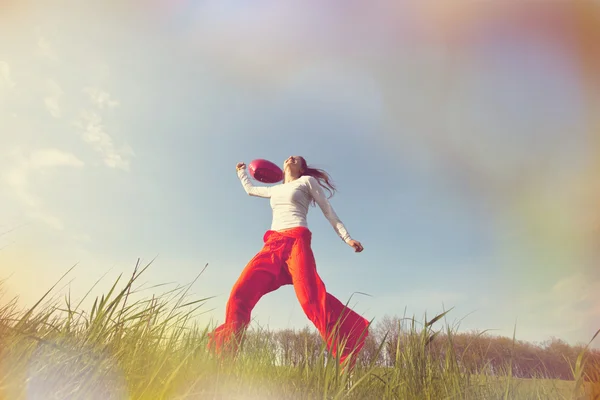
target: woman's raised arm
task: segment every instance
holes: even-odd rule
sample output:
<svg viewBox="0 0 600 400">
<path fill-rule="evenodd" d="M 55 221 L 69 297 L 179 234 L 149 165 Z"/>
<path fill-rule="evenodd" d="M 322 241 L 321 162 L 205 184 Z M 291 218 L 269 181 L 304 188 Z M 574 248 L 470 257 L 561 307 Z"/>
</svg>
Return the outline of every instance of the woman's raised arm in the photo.
<svg viewBox="0 0 600 400">
<path fill-rule="evenodd" d="M 254 186 L 250 180 L 246 170 L 246 165 L 242 162 L 238 163 L 236 167 L 238 176 L 247 194 L 251 196 L 266 198 L 271 198 L 271 188 L 264 186 Z"/>
</svg>

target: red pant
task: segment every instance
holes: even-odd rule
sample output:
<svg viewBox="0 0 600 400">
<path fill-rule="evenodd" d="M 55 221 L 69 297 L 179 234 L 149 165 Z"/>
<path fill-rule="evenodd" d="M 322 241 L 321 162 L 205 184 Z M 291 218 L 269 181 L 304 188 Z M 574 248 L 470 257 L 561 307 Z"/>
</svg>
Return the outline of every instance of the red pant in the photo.
<svg viewBox="0 0 600 400">
<path fill-rule="evenodd" d="M 327 344 L 327 348 L 334 357 L 338 357 L 338 348 L 343 345 L 339 357 L 343 363 L 352 352 L 351 368 L 353 367 L 356 355 L 363 346 L 368 333 L 368 321 L 352 310 L 346 307 L 337 299 L 327 292 L 324 284 L 316 271 L 316 264 L 310 244 L 312 234 L 308 228 L 298 227 L 279 232 L 268 230 L 264 236 L 264 247 L 247 265 L 234 285 L 227 304 L 225 323 L 216 328 L 210 335 L 209 348 L 214 347 L 219 355 L 224 348 L 237 351 L 241 335 L 249 323 L 252 310 L 262 296 L 277 289 L 282 285 L 293 284 L 298 299 L 304 312 L 313 323 Z"/>
</svg>

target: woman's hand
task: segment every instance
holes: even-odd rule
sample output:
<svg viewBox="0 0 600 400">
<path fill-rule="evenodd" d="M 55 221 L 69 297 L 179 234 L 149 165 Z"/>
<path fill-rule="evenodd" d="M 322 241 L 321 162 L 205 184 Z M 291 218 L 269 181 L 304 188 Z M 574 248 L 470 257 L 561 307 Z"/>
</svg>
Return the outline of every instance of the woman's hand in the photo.
<svg viewBox="0 0 600 400">
<path fill-rule="evenodd" d="M 236 170 L 244 169 L 246 168 L 246 164 L 243 162 L 239 162 L 236 166 Z"/>
<path fill-rule="evenodd" d="M 355 240 L 350 240 L 347 244 L 355 249 L 355 252 L 362 252 L 364 249 L 361 243 Z"/>
</svg>

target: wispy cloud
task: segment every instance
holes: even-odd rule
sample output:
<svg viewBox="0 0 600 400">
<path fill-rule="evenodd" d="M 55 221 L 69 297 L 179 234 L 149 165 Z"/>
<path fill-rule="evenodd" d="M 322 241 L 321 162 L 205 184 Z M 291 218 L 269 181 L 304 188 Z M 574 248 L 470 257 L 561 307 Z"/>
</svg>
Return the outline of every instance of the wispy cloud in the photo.
<svg viewBox="0 0 600 400">
<path fill-rule="evenodd" d="M 64 225 L 61 219 L 51 214 L 40 209 L 36 209 L 31 211 L 28 213 L 29 217 L 39 220 L 43 222 L 49 226 L 55 229 L 60 231 L 64 230 Z"/>
<path fill-rule="evenodd" d="M 61 118 L 61 109 L 59 103 L 59 101 L 63 94 L 64 93 L 60 86 L 53 80 L 49 79 L 46 84 L 48 92 L 48 95 L 44 99 L 44 103 L 46 107 L 50 113 L 54 118 Z"/>
<path fill-rule="evenodd" d="M 19 164 L 5 170 L 3 176 L 3 180 L 18 198 L 26 205 L 33 208 L 37 208 L 39 204 L 38 200 L 28 191 L 28 170 L 26 166 L 22 164 Z"/>
<path fill-rule="evenodd" d="M 58 61 L 58 56 L 53 46 L 50 41 L 43 36 L 38 32 L 37 52 L 40 56 L 45 57 L 53 61 Z"/>
<path fill-rule="evenodd" d="M 15 197 L 16 196 L 27 208 L 27 215 L 31 218 L 39 220 L 58 230 L 62 230 L 64 226 L 61 220 L 57 217 L 44 209 L 42 200 L 34 194 L 29 181 L 30 176 L 43 169 L 58 167 L 71 167 L 80 168 L 84 166 L 84 163 L 74 155 L 54 148 L 47 148 L 33 151 L 26 157 L 20 149 L 15 149 L 8 154 L 13 162 L 5 171 L 2 175 L 2 180 Z"/>
<path fill-rule="evenodd" d="M 519 301 L 521 311 L 520 315 L 528 318 L 529 324 L 535 323 L 538 329 L 544 330 L 558 336 L 568 337 L 583 341 L 589 340 L 597 327 L 592 326 L 593 321 L 598 321 L 600 317 L 600 303 L 598 303 L 598 293 L 600 293 L 600 280 L 593 279 L 580 272 L 562 278 L 546 290 L 528 294 Z"/>
<path fill-rule="evenodd" d="M 44 149 L 35 151 L 30 155 L 28 165 L 32 169 L 37 169 L 62 166 L 79 167 L 84 167 L 84 162 L 79 159 L 73 154 L 50 148 L 51 149 Z"/>
<path fill-rule="evenodd" d="M 111 108 L 117 107 L 119 104 L 119 102 L 111 98 L 110 94 L 107 92 L 95 87 L 86 87 L 83 91 L 88 94 L 91 101 L 94 105 L 100 109 Z"/>
<path fill-rule="evenodd" d="M 83 111 L 79 120 L 73 124 L 81 130 L 81 138 L 93 148 L 97 152 L 101 154 L 104 162 L 108 167 L 120 169 L 128 171 L 130 166 L 130 158 L 134 156 L 134 152 L 129 145 L 125 144 L 117 148 L 112 137 L 105 131 L 103 124 L 102 117 L 98 114 L 92 111 Z"/>
<path fill-rule="evenodd" d="M 16 86 L 16 83 L 12 80 L 11 75 L 11 71 L 10 66 L 7 62 L 3 61 L 0 61 L 0 87 L 4 86 L 5 84 L 8 88 L 12 88 Z"/>
</svg>

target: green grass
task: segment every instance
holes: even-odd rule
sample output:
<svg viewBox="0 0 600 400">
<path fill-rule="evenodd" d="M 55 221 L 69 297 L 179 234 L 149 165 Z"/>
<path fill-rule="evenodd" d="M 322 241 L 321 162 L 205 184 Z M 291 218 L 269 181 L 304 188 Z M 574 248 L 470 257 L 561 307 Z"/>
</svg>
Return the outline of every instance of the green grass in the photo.
<svg viewBox="0 0 600 400">
<path fill-rule="evenodd" d="M 582 365 L 573 366 L 577 381 L 569 382 L 543 379 L 529 380 L 516 379 L 511 376 L 511 363 L 508 359 L 504 376 L 496 377 L 474 372 L 468 373 L 460 368 L 451 340 L 453 332 L 448 328 L 446 334 L 449 339 L 440 354 L 432 354 L 429 345 L 436 335 L 433 326 L 444 314 L 419 324 L 413 319 L 409 330 L 395 352 L 395 367 L 386 368 L 372 365 L 359 365 L 351 378 L 342 372 L 335 361 L 323 355 L 310 365 L 281 365 L 276 354 L 272 332 L 253 329 L 248 332 L 242 351 L 235 360 L 217 361 L 206 350 L 208 327 L 199 326 L 193 321 L 208 299 L 185 301 L 191 285 L 164 292 L 158 296 L 133 300 L 139 294 L 134 288 L 134 283 L 147 267 L 140 269 L 136 266 L 134 273 L 121 287 L 118 279 L 106 294 L 96 299 L 88 312 L 81 309 L 82 301 L 73 305 L 68 295 L 64 300 L 48 300 L 53 287 L 32 309 L 19 310 L 16 301 L 9 301 L 0 308 L 0 400 L 39 399 L 339 399 L 566 399 L 586 398 L 592 386 L 583 384 Z"/>
</svg>

